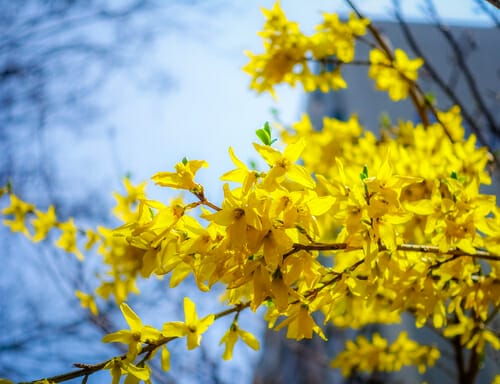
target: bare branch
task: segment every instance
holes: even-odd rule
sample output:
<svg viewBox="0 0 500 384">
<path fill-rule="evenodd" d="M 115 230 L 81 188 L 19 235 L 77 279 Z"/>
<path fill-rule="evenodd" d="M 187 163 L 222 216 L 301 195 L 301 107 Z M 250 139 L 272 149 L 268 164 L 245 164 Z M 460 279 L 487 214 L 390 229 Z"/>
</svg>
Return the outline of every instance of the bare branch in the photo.
<svg viewBox="0 0 500 384">
<path fill-rule="evenodd" d="M 475 0 L 476 3 L 485 14 L 488 15 L 495 25 L 496 27 L 500 29 L 500 20 L 494 12 L 488 7 L 484 1 L 485 0 Z"/>
<path fill-rule="evenodd" d="M 432 1 L 433 0 L 426 0 L 429 13 L 435 23 L 436 27 L 440 30 L 452 49 L 456 61 L 464 76 L 469 89 L 481 112 L 487 120 L 489 130 L 496 135 L 500 135 L 500 128 L 497 124 L 491 112 L 487 107 L 480 92 L 477 87 L 477 82 L 465 59 L 462 51 L 457 41 L 447 26 L 443 24 Z"/>
<path fill-rule="evenodd" d="M 499 9 L 500 9 L 500 1 L 498 0 L 486 0 L 486 1 L 494 6 Z"/>
<path fill-rule="evenodd" d="M 51 382 L 58 383 L 68 381 L 80 377 L 87 377 L 99 371 L 103 370 L 106 365 L 113 360 L 117 359 L 122 360 L 126 360 L 126 354 L 125 354 L 94 364 L 75 363 L 74 366 L 80 369 L 74 371 L 51 377 L 45 379 Z M 141 356 L 150 354 L 160 347 L 178 338 L 179 337 L 164 337 L 154 343 L 148 344 L 141 351 L 139 355 Z M 231 308 L 213 315 L 215 319 L 218 319 L 227 316 L 233 313 L 242 311 L 250 306 L 250 302 L 240 303 Z M 44 379 L 18 383 L 21 384 L 34 384 L 43 380 Z"/>
<path fill-rule="evenodd" d="M 431 63 L 422 50 L 413 35 L 408 25 L 402 16 L 399 1 L 395 0 L 393 2 L 396 17 L 402 29 L 406 39 L 412 49 L 416 55 L 424 59 L 424 68 L 434 81 L 440 88 L 454 103 L 460 107 L 463 116 L 473 132 L 478 138 L 482 145 L 488 146 L 488 141 L 477 124 L 475 119 L 472 118 L 463 104 L 459 99 L 457 95 L 446 83 Z M 492 149 L 489 151 L 493 153 Z"/>
<path fill-rule="evenodd" d="M 478 250 L 474 253 L 470 253 L 454 248 L 444 252 L 440 251 L 439 247 L 430 245 L 408 244 L 402 244 L 397 246 L 397 251 L 417 252 L 444 255 L 450 255 L 456 257 L 470 257 L 493 261 L 500 261 L 500 256 L 486 251 Z M 292 247 L 292 249 L 283 256 L 286 257 L 301 250 L 310 251 L 327 251 L 342 250 L 349 251 L 362 250 L 362 247 L 350 247 L 345 243 L 319 243 L 305 244 L 295 243 Z M 384 246 L 379 246 L 379 251 L 388 251 L 388 248 Z"/>
</svg>

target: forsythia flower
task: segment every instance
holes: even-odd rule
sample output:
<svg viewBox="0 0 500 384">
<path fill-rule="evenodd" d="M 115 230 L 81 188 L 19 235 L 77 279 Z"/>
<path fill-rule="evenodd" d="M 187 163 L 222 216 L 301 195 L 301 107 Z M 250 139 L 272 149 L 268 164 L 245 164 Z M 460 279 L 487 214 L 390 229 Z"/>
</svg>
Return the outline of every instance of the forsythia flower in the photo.
<svg viewBox="0 0 500 384">
<path fill-rule="evenodd" d="M 262 32 L 259 33 L 263 39 L 266 53 L 259 55 L 252 54 L 251 52 L 245 52 L 250 58 L 250 62 L 244 67 L 244 71 L 252 75 L 251 87 L 259 92 L 269 91 L 274 95 L 273 85 L 283 82 L 287 82 L 293 86 L 297 78 L 291 73 L 295 65 L 301 66 L 303 71 L 307 66 L 307 64 L 304 56 L 307 49 L 307 39 L 300 31 L 297 23 L 290 22 L 286 17 L 278 2 L 276 2 L 271 10 L 261 9 L 267 19 Z"/>
<path fill-rule="evenodd" d="M 151 370 L 148 366 L 142 367 L 136 366 L 128 361 L 125 361 L 119 358 L 114 358 L 107 363 L 103 368 L 109 370 L 112 377 L 112 384 L 119 384 L 121 378 L 123 374 L 127 374 L 127 379 L 126 377 L 125 383 L 138 383 L 138 380 L 144 381 L 145 383 L 149 383 L 150 376 Z"/>
<path fill-rule="evenodd" d="M 64 223 L 60 223 L 58 227 L 62 232 L 60 237 L 55 245 L 69 253 L 74 253 L 79 260 L 83 260 L 83 255 L 77 246 L 77 234 L 78 230 L 74 223 L 74 221 L 71 217 L 71 219 Z"/>
<path fill-rule="evenodd" d="M 340 21 L 338 15 L 334 13 L 323 13 L 323 22 L 316 27 L 319 32 L 312 36 L 313 46 L 313 56 L 319 60 L 330 57 L 334 55 L 344 62 L 348 63 L 354 59 L 355 49 L 355 41 L 356 37 L 366 34 L 366 27 L 370 22 L 366 19 L 360 19 L 353 13 L 351 13 L 348 22 L 345 23 Z"/>
<path fill-rule="evenodd" d="M 371 64 L 369 72 L 369 77 L 375 80 L 377 89 L 388 91 L 390 98 L 394 101 L 398 101 L 406 98 L 410 87 L 409 82 L 417 80 L 418 74 L 418 70 L 423 63 L 423 60 L 419 58 L 412 60 L 409 59 L 404 51 L 400 49 L 396 49 L 394 53 L 394 61 L 390 60 L 385 53 L 378 49 L 373 49 L 370 53 L 370 60 Z"/>
<path fill-rule="evenodd" d="M 75 294 L 80 301 L 82 307 L 84 308 L 88 308 L 93 315 L 96 316 L 98 315 L 98 309 L 93 296 L 85 293 L 81 291 L 77 290 Z"/>
<path fill-rule="evenodd" d="M 233 350 L 238 338 L 240 338 L 250 347 L 255 350 L 258 350 L 260 347 L 258 340 L 250 333 L 241 329 L 237 324 L 232 324 L 229 330 L 225 333 L 220 342 L 220 344 L 225 344 L 225 349 L 223 355 L 223 360 L 232 360 Z"/>
<path fill-rule="evenodd" d="M 14 216 L 13 220 L 4 220 L 3 222 L 6 226 L 10 227 L 13 232 L 21 232 L 27 236 L 29 236 L 29 232 L 26 226 L 25 218 L 28 213 L 33 211 L 35 207 L 31 204 L 26 203 L 13 194 L 10 194 L 10 206 L 2 210 L 2 214 L 7 215 L 12 215 Z"/>
<path fill-rule="evenodd" d="M 130 330 L 121 330 L 107 335 L 103 337 L 102 341 L 107 343 L 112 342 L 119 342 L 128 345 L 127 359 L 130 361 L 134 360 L 141 351 L 143 343 L 153 342 L 161 338 L 161 331 L 147 325 L 143 326 L 142 322 L 138 315 L 125 303 L 121 303 L 120 309 L 126 321 L 130 328 Z"/>
<path fill-rule="evenodd" d="M 242 184 L 243 192 L 245 193 L 249 191 L 252 186 L 256 183 L 259 175 L 257 171 L 250 171 L 246 165 L 234 154 L 234 150 L 230 147 L 229 152 L 232 161 L 236 166 L 237 168 L 222 175 L 220 179 L 224 181 L 229 181 L 238 182 Z"/>
<path fill-rule="evenodd" d="M 132 185 L 129 178 L 124 178 L 123 182 L 125 187 L 126 193 L 127 194 L 123 195 L 116 193 L 113 194 L 116 200 L 117 204 L 113 210 L 114 215 L 119 218 L 125 222 L 133 219 L 133 215 L 136 213 L 134 209 L 134 205 L 140 200 L 145 198 L 144 190 L 147 182 L 142 182 L 136 186 Z"/>
<path fill-rule="evenodd" d="M 152 179 L 157 185 L 179 189 L 184 189 L 196 193 L 202 193 L 202 187 L 194 181 L 195 173 L 202 167 L 208 167 L 208 162 L 201 160 L 184 160 L 176 164 L 175 168 L 176 172 L 159 172 L 153 175 Z"/>
<path fill-rule="evenodd" d="M 285 149 L 283 154 L 280 152 L 268 146 L 265 146 L 254 143 L 255 148 L 271 168 L 264 179 L 264 187 L 270 191 L 275 189 L 278 181 L 279 181 L 286 177 L 291 181 L 299 184 L 304 187 L 311 189 L 315 187 L 315 183 L 313 179 L 303 166 L 294 163 L 298 161 L 298 160 L 306 145 L 305 141 L 302 139 L 294 143 L 288 145 Z"/>
<path fill-rule="evenodd" d="M 420 373 L 425 372 L 427 366 L 433 366 L 440 355 L 439 351 L 435 347 L 424 346 L 420 345 L 414 341 L 409 339 L 406 332 L 401 332 L 396 341 L 391 345 L 377 333 L 374 333 L 372 343 L 363 336 L 357 336 L 356 342 L 348 341 L 346 346 L 346 350 L 338 355 L 331 363 L 332 367 L 341 368 L 343 376 L 349 376 L 352 371 L 360 371 L 369 373 L 375 371 L 387 372 L 400 370 L 403 366 L 412 365 L 417 365 Z"/>
<path fill-rule="evenodd" d="M 185 322 L 169 322 L 164 324 L 162 334 L 166 337 L 187 337 L 186 341 L 188 350 L 194 349 L 200 345 L 202 335 L 213 322 L 215 318 L 214 315 L 209 315 L 199 320 L 196 311 L 196 306 L 189 298 L 185 297 L 184 300 L 184 304 Z"/>
<path fill-rule="evenodd" d="M 297 304 L 285 320 L 275 327 L 275 330 L 279 330 L 288 325 L 287 332 L 287 337 L 297 340 L 308 339 L 312 339 L 313 331 L 317 334 L 324 340 L 327 340 L 321 328 L 317 326 L 309 311 L 308 306 L 301 304 Z"/>
<path fill-rule="evenodd" d="M 51 205 L 46 213 L 36 210 L 35 213 L 37 217 L 36 219 L 32 220 L 32 222 L 35 232 L 33 239 L 34 243 L 45 239 L 49 231 L 57 224 L 57 220 L 54 206 Z"/>
</svg>

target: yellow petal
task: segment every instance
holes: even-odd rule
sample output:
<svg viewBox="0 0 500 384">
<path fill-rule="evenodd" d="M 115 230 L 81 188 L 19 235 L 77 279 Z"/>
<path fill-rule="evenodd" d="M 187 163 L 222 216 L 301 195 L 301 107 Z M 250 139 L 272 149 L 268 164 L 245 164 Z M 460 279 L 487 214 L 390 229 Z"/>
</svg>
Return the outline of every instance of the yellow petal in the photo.
<svg viewBox="0 0 500 384">
<path fill-rule="evenodd" d="M 138 367 L 130 363 L 128 363 L 121 367 L 127 371 L 127 372 L 139 379 L 143 381 L 149 380 L 150 376 L 150 369 L 148 366 L 142 367 Z"/>
<path fill-rule="evenodd" d="M 185 297 L 184 300 L 184 305 L 185 323 L 188 324 L 193 324 L 198 322 L 198 316 L 197 316 L 195 303 L 192 301 L 187 297 Z"/>
<path fill-rule="evenodd" d="M 121 303 L 120 308 L 127 323 L 132 331 L 140 331 L 142 327 L 142 322 L 140 318 L 138 316 L 126 303 Z"/>
<path fill-rule="evenodd" d="M 233 350 L 238 338 L 238 334 L 234 331 L 233 332 L 232 327 L 224 334 L 219 344 L 225 344 L 225 349 L 223 355 L 223 360 L 231 360 L 232 358 Z"/>
<path fill-rule="evenodd" d="M 174 322 L 169 322 L 164 324 L 162 330 L 162 334 L 166 337 L 183 337 L 187 332 L 187 328 L 185 323 L 178 321 Z"/>
<path fill-rule="evenodd" d="M 315 184 L 314 180 L 305 168 L 299 165 L 292 164 L 289 168 L 287 174 L 288 178 L 292 181 L 297 183 L 307 188 L 313 189 L 315 188 Z"/>
<path fill-rule="evenodd" d="M 282 159 L 283 159 L 283 155 L 278 151 L 268 146 L 264 146 L 259 144 L 253 143 L 254 146 L 257 151 L 266 162 L 268 165 L 272 166 L 278 162 Z"/>
<path fill-rule="evenodd" d="M 203 333 L 207 330 L 210 325 L 212 325 L 215 319 L 215 317 L 212 313 L 211 315 L 206 316 L 202 319 L 200 321 L 197 325 L 197 332 L 201 334 L 202 333 Z"/>
<path fill-rule="evenodd" d="M 163 346 L 162 348 L 161 355 L 161 366 L 164 371 L 169 371 L 170 369 L 170 353 L 166 347 L 167 346 Z"/>
<path fill-rule="evenodd" d="M 305 140 L 302 137 L 301 139 L 294 143 L 288 145 L 285 149 L 284 153 L 284 157 L 288 160 L 293 163 L 297 161 L 305 148 L 306 144 Z"/>
<path fill-rule="evenodd" d="M 332 207 L 335 202 L 335 198 L 332 196 L 325 196 L 323 197 L 318 197 L 311 200 L 307 202 L 307 205 L 312 215 L 316 216 L 320 216 L 324 214 Z"/>
<path fill-rule="evenodd" d="M 200 344 L 201 340 L 201 336 L 199 333 L 191 331 L 190 330 L 187 334 L 187 340 L 186 338 L 187 345 L 187 349 L 190 350 L 197 348 Z"/>
<path fill-rule="evenodd" d="M 256 339 L 254 335 L 249 332 L 243 330 L 238 328 L 237 332 L 241 339 L 250 347 L 255 350 L 259 350 L 260 349 L 260 345 L 258 340 Z"/>
<path fill-rule="evenodd" d="M 128 344 L 131 338 L 131 334 L 130 331 L 125 330 L 121 330 L 116 332 L 105 335 L 102 339 L 102 342 L 107 343 L 116 342 L 120 342 L 126 344 Z"/>
</svg>

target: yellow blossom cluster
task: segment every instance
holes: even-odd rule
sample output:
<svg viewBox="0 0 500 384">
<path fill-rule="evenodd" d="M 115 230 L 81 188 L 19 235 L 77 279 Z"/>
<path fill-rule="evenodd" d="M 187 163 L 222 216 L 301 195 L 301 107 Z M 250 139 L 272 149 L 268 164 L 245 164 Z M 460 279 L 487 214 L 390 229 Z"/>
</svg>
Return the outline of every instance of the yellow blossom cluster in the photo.
<svg viewBox="0 0 500 384">
<path fill-rule="evenodd" d="M 283 82 L 293 86 L 298 82 L 302 84 L 305 90 L 309 92 L 319 89 L 324 92 L 334 89 L 346 88 L 347 84 L 342 77 L 340 71 L 340 64 L 352 62 L 354 57 L 356 38 L 364 35 L 369 21 L 358 17 L 352 13 L 348 21 L 342 22 L 336 13 L 323 13 L 323 22 L 316 26 L 316 32 L 309 36 L 301 32 L 297 23 L 288 20 L 279 3 L 277 1 L 271 10 L 262 9 L 267 21 L 259 34 L 263 40 L 264 47 L 266 52 L 262 54 L 245 53 L 250 57 L 250 62 L 244 67 L 244 71 L 252 75 L 251 87 L 259 92 L 270 91 L 274 96 L 274 86 Z M 312 62 L 317 61 L 322 63 L 324 68 L 332 60 L 339 66 L 335 71 L 329 71 L 323 70 L 321 74 L 315 74 L 312 68 Z"/>
<path fill-rule="evenodd" d="M 10 205 L 2 211 L 6 225 L 36 241 L 44 239 L 52 229 L 63 232 L 55 245 L 79 257 L 94 247 L 108 268 L 95 292 L 102 299 L 115 298 L 130 328 L 107 335 L 103 341 L 125 343 L 128 353 L 94 367 L 109 370 L 116 384 L 124 374 L 133 382 L 151 382 L 148 361 L 160 350 L 163 370 L 171 369 L 167 344 L 174 339 L 185 338 L 188 351 L 200 345 L 202 335 L 216 319 L 233 314 L 233 321 L 219 342 L 225 346 L 222 359 L 230 359 L 239 338 L 252 349 L 260 348 L 257 339 L 238 325 L 238 318 L 245 309 L 267 308 L 264 318 L 270 328 L 287 330 L 287 337 L 297 340 L 313 338 L 314 333 L 326 341 L 325 326 L 361 328 L 367 325 L 400 323 L 403 313 L 411 313 L 417 327 L 428 326 L 474 356 L 483 354 L 487 348 L 500 349 L 499 333 L 491 327 L 500 306 L 500 212 L 494 196 L 482 193 L 481 186 L 492 183 L 487 167 L 492 157 L 486 148 L 478 148 L 475 135 L 466 136 L 458 106 L 446 110 L 423 110 L 434 115 L 435 123 L 403 121 L 386 126 L 380 137 L 362 127 L 355 115 L 346 121 L 324 118 L 321 129 L 314 129 L 307 114 L 289 128 L 281 128 L 281 142 L 274 145 L 269 124 L 256 132 L 262 143 L 252 144 L 265 169 L 249 168 L 230 147 L 229 153 L 235 168 L 221 175 L 222 201 L 208 201 L 205 187 L 196 181 L 196 173 L 209 165 L 203 160 L 182 160 L 170 171 L 159 172 L 151 178 L 156 185 L 185 193 L 169 202 L 148 199 L 144 183 L 136 186 L 125 180 L 126 195 L 115 195 L 118 203 L 113 213 L 123 222 L 117 229 L 78 230 L 73 221 L 59 222 L 52 207 L 45 213 L 18 198 L 8 187 L 0 190 L 10 197 Z M 252 75 L 252 89 L 272 92 L 276 84 L 301 82 L 306 90 L 337 88 L 328 73 L 312 74 L 308 61 L 338 60 L 343 64 L 353 61 L 356 38 L 365 34 L 368 20 L 354 16 L 342 23 L 337 15 L 325 14 L 316 34 L 306 38 L 295 23 L 289 22 L 277 2 L 273 9 L 264 11 L 266 22 L 262 32 L 267 53 L 252 56 L 245 70 Z M 160 330 L 145 324 L 125 302 L 130 293 L 137 293 L 136 280 L 167 275 L 172 289 L 191 276 L 201 291 L 209 291 L 216 285 L 223 288 L 224 311 L 199 318 L 193 301 L 184 298 L 185 321 L 165 322 Z M 392 344 L 375 333 L 371 340 L 360 336 L 331 362 L 347 376 L 353 372 L 396 371 L 407 365 L 416 365 L 421 373 L 441 356 L 435 346 L 421 346 L 402 332 Z M 369 76 L 396 101 L 413 92 L 420 60 L 410 60 L 400 49 L 391 55 L 381 46 L 371 52 Z M 99 310 L 92 293 L 76 292 L 83 305 L 95 315 Z"/>
<path fill-rule="evenodd" d="M 440 356 L 439 350 L 433 347 L 421 346 L 409 339 L 406 332 L 402 332 L 394 342 L 390 344 L 376 332 L 373 336 L 373 340 L 370 341 L 363 336 L 358 336 L 356 341 L 347 341 L 346 350 L 338 355 L 332 363 L 333 367 L 341 369 L 344 376 L 349 376 L 355 370 L 369 373 L 375 371 L 385 372 L 398 371 L 404 366 L 412 365 L 417 366 L 420 373 L 424 373 L 428 366 L 433 366 Z"/>
</svg>

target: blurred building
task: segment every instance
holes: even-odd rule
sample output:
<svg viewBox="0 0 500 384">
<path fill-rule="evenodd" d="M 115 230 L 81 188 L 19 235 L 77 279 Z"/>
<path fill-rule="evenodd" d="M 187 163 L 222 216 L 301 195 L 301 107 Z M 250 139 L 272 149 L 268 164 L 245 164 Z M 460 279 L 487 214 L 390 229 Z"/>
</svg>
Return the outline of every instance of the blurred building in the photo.
<svg viewBox="0 0 500 384">
<path fill-rule="evenodd" d="M 306 108 L 316 128 L 320 128 L 323 115 L 342 119 L 356 112 L 361 123 L 365 128 L 376 131 L 382 113 L 387 113 L 394 119 L 401 118 L 413 120 L 419 119 L 409 99 L 395 103 L 390 100 L 386 92 L 380 92 L 375 89 L 374 84 L 367 76 L 368 66 L 346 66 L 342 68 L 343 76 L 348 84 L 348 89 L 328 93 L 314 92 L 308 99 Z M 499 126 L 500 122 L 500 28 L 448 27 L 457 42 L 461 53 L 471 71 L 478 91 Z M 452 92 L 456 94 L 469 114 L 482 124 L 484 117 L 480 115 L 476 99 L 467 85 L 466 75 L 456 59 L 453 50 L 441 31 L 432 25 L 412 23 L 407 26 L 428 61 Z M 407 52 L 411 59 L 418 56 L 410 46 L 399 24 L 392 22 L 380 22 L 374 25 L 386 36 L 391 49 L 401 48 Z M 421 87 L 427 92 L 432 93 L 441 109 L 447 109 L 455 103 L 441 90 L 437 87 L 427 71 L 423 68 L 419 71 Z M 357 58 L 364 60 L 368 59 L 369 49 L 366 44 L 357 43 Z"/>
</svg>

